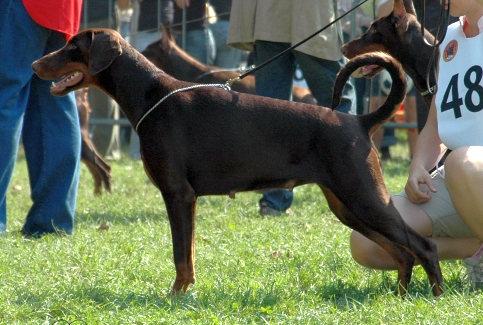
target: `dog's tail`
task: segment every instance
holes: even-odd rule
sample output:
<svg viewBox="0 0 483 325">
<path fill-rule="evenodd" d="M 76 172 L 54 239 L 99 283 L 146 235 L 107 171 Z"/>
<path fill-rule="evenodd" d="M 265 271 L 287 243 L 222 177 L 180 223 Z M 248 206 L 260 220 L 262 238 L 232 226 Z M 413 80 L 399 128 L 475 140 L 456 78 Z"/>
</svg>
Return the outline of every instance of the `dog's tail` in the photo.
<svg viewBox="0 0 483 325">
<path fill-rule="evenodd" d="M 361 67 L 376 65 L 385 68 L 391 76 L 392 80 L 391 90 L 384 104 L 375 111 L 371 113 L 359 116 L 361 123 L 366 130 L 371 133 L 379 126 L 393 115 L 399 107 L 405 96 L 406 90 L 406 81 L 403 70 L 399 62 L 389 55 L 382 52 L 372 52 L 357 56 L 350 60 L 340 71 L 334 85 L 334 91 L 332 101 L 333 110 L 340 103 L 342 91 L 345 84 L 352 73 Z"/>
</svg>

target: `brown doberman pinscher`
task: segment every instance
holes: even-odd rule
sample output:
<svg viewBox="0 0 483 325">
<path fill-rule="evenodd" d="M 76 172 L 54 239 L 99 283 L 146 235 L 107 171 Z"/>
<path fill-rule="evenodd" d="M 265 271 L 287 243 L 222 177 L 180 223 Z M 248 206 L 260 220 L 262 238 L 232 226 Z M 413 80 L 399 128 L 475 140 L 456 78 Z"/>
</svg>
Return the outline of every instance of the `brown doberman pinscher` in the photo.
<svg viewBox="0 0 483 325">
<path fill-rule="evenodd" d="M 443 281 L 435 245 L 412 230 L 403 220 L 395 208 L 384 183 L 377 151 L 372 145 L 371 134 L 396 111 L 405 94 L 405 83 L 402 69 L 396 60 L 384 53 L 373 53 L 356 57 L 341 70 L 334 86 L 334 104 L 339 103 L 342 89 L 350 74 L 360 67 L 375 64 L 380 65 L 387 69 L 394 80 L 389 97 L 379 110 L 362 116 L 349 115 L 319 106 L 280 100 L 200 85 L 178 80 L 159 69 L 112 30 L 97 29 L 83 31 L 71 39 L 64 48 L 45 56 L 32 64 L 33 70 L 41 79 L 56 80 L 51 89 L 53 95 L 64 95 L 73 90 L 92 85 L 100 88 L 115 99 L 139 134 L 142 158 L 146 172 L 161 192 L 165 203 L 171 228 L 176 276 L 172 292 L 184 291 L 195 281 L 194 248 L 195 209 L 197 197 L 208 195 L 233 195 L 237 192 L 273 188 L 289 188 L 310 183 L 318 184 L 328 200 L 330 208 L 341 221 L 381 245 L 398 263 L 399 292 L 404 293 L 410 280 L 415 259 L 419 260 L 427 273 L 434 295 L 441 294 Z"/>
<path fill-rule="evenodd" d="M 214 66 L 207 65 L 199 61 L 178 46 L 171 33 L 169 28 L 163 28 L 161 39 L 148 45 L 142 53 L 145 56 L 159 68 L 177 79 L 187 81 L 201 83 L 223 83 L 238 76 L 238 72 L 229 70 Z M 254 76 L 250 75 L 240 80 L 235 81 L 231 87 L 235 91 L 252 94 L 256 94 Z M 317 104 L 316 100 L 312 95 L 309 89 L 295 85 L 292 89 L 292 96 L 294 101 L 312 104 Z"/>
<path fill-rule="evenodd" d="M 101 195 L 103 187 L 107 192 L 111 192 L 111 167 L 99 154 L 89 135 L 89 119 L 91 110 L 88 98 L 88 92 L 86 88 L 76 91 L 76 99 L 81 131 L 81 160 L 85 163 L 93 178 L 94 182 L 94 194 Z"/>
<path fill-rule="evenodd" d="M 428 91 L 427 80 L 428 75 L 431 88 L 436 85 L 434 66 L 429 67 L 430 58 L 433 53 L 433 47 L 429 45 L 434 43 L 434 36 L 427 30 L 424 31 L 424 37 L 421 33 L 421 24 L 418 22 L 415 10 L 411 0 L 395 0 L 392 13 L 373 22 L 369 29 L 360 37 L 345 44 L 342 48 L 343 54 L 349 59 L 361 54 L 376 51 L 382 51 L 388 53 L 399 61 L 408 75 L 412 78 L 415 86 L 422 95 L 427 105 L 428 111 L 431 104 L 433 93 Z"/>
</svg>

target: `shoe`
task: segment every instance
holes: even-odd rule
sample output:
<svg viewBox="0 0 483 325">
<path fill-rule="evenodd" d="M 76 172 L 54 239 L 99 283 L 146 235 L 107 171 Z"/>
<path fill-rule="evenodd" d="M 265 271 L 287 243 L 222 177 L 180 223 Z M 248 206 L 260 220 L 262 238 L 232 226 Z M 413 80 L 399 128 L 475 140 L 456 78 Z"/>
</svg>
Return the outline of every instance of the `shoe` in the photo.
<svg viewBox="0 0 483 325">
<path fill-rule="evenodd" d="M 267 204 L 263 202 L 259 204 L 259 214 L 262 216 L 279 216 L 283 214 L 285 212 L 283 211 L 277 210 L 267 205 Z"/>
<path fill-rule="evenodd" d="M 479 289 L 479 290 L 483 289 L 483 244 L 476 253 L 472 256 L 466 259 L 464 259 L 464 263 L 466 267 L 467 271 L 468 279 L 470 280 L 471 284 L 474 289 Z"/>
<path fill-rule="evenodd" d="M 53 234 L 62 237 L 73 234 L 71 233 L 73 232 L 68 232 L 62 229 L 54 229 L 44 230 L 46 229 L 28 230 L 22 227 L 21 232 L 22 236 L 27 239 L 39 239 L 47 235 Z"/>
</svg>

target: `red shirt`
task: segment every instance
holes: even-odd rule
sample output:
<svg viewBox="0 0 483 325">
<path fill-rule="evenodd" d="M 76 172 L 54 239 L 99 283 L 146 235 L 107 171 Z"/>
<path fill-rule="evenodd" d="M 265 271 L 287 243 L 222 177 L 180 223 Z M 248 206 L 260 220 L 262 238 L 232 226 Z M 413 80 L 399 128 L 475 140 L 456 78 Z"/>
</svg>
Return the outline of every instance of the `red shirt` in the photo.
<svg viewBox="0 0 483 325">
<path fill-rule="evenodd" d="M 60 32 L 65 34 L 66 38 L 68 39 L 77 33 L 79 29 L 82 6 L 82 0 L 23 0 L 23 3 L 27 11 L 33 20 L 40 25 L 46 28 Z"/>
</svg>

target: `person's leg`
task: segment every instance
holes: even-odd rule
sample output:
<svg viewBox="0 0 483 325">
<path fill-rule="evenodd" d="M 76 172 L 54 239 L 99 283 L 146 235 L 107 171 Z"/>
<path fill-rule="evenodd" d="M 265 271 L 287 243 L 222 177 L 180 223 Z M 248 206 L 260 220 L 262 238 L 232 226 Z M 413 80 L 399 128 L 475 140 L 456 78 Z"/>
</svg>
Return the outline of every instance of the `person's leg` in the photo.
<svg viewBox="0 0 483 325">
<path fill-rule="evenodd" d="M 294 57 L 289 52 L 269 65 L 256 72 L 256 93 L 262 96 L 288 100 L 291 98 L 292 80 L 295 69 Z M 278 189 L 265 192 L 259 203 L 261 209 L 260 214 L 273 214 L 284 211 L 289 208 L 293 200 L 293 192 L 282 189 Z M 258 65 L 282 51 L 290 46 L 288 43 L 281 43 L 262 41 L 255 41 L 255 65 Z"/>
<path fill-rule="evenodd" d="M 213 64 L 215 57 L 215 44 L 213 36 L 211 30 L 207 28 L 197 29 L 187 31 L 186 36 L 186 46 L 185 51 L 203 63 L 211 65 Z M 181 34 L 176 36 L 176 42 L 181 45 Z"/>
<path fill-rule="evenodd" d="M 477 250 L 480 244 L 480 240 L 473 238 L 431 237 L 432 231 L 432 227 L 431 220 L 424 211 L 404 197 L 394 197 L 394 203 L 405 222 L 420 234 L 426 237 L 430 237 L 437 247 L 440 259 L 461 259 L 469 257 Z M 374 242 L 357 232 L 353 231 L 350 238 L 351 254 L 355 261 L 364 266 L 372 269 L 391 270 L 397 269 L 397 265 L 390 255 L 381 247 Z"/>
<path fill-rule="evenodd" d="M 241 62 L 245 52 L 227 45 L 227 38 L 229 26 L 229 21 L 220 19 L 214 24 L 210 25 L 214 38 L 216 51 L 216 55 L 214 65 L 219 67 L 226 68 L 236 68 L 240 67 Z"/>
<path fill-rule="evenodd" d="M 482 242 L 472 233 L 470 229 L 457 214 L 455 208 L 452 203 L 443 178 L 437 172 L 433 176 L 433 184 L 436 188 L 437 192 L 433 194 L 432 198 L 429 202 L 419 205 L 411 203 L 404 194 L 394 195 L 393 200 L 395 206 L 406 223 L 421 235 L 430 238 L 438 246 L 438 253 L 441 259 L 461 259 L 469 257 L 477 251 Z M 396 265 L 394 261 L 380 246 L 358 233 L 354 231 L 351 236 L 351 252 L 354 259 L 360 264 L 370 268 L 379 269 L 395 269 Z"/>
<path fill-rule="evenodd" d="M 337 61 L 333 61 L 322 59 L 296 51 L 293 51 L 294 55 L 303 73 L 305 79 L 312 93 L 317 100 L 318 105 L 331 108 L 333 88 L 337 73 L 342 68 L 342 63 Z M 348 113 L 356 114 L 356 97 L 354 88 L 350 80 L 346 84 L 343 91 L 341 102 L 337 110 Z"/>
<path fill-rule="evenodd" d="M 483 187 L 483 147 L 476 146 L 457 149 L 451 152 L 445 161 L 446 183 L 453 202 L 460 216 L 478 238 L 483 241 L 483 200 L 481 200 L 481 190 Z"/>
<path fill-rule="evenodd" d="M 5 231 L 6 227 L 7 208 L 6 203 L 6 194 L 16 159 L 21 133 L 23 116 L 30 93 L 30 83 L 33 72 L 30 64 L 37 58 L 41 56 L 48 34 L 45 30 L 31 20 L 21 1 L 13 0 L 7 0 L 0 7 L 0 45 L 0 58 L 1 62 L 0 67 L 0 232 Z"/>
<path fill-rule="evenodd" d="M 31 93 L 24 119 L 23 140 L 28 167 L 33 204 L 27 216 L 25 225 L 22 230 L 25 235 L 38 235 L 59 231 L 69 234 L 73 232 L 73 227 L 79 176 L 80 148 L 80 130 L 77 110 L 75 104 L 74 92 L 62 97 L 52 96 L 49 91 L 50 82 L 42 80 L 34 76 L 31 83 Z M 51 32 L 45 49 L 45 54 L 53 51 L 63 46 L 65 39 L 61 33 Z"/>
</svg>

